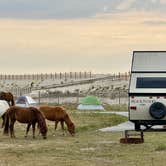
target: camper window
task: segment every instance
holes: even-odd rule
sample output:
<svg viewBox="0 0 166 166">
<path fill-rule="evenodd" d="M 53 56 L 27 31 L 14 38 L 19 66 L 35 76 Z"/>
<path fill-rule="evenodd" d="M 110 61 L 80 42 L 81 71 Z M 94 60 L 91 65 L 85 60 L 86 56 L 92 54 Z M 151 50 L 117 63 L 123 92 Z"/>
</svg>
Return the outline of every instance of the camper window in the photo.
<svg viewBox="0 0 166 166">
<path fill-rule="evenodd" d="M 138 77 L 137 80 L 136 84 L 136 88 L 166 88 L 166 77 Z"/>
</svg>

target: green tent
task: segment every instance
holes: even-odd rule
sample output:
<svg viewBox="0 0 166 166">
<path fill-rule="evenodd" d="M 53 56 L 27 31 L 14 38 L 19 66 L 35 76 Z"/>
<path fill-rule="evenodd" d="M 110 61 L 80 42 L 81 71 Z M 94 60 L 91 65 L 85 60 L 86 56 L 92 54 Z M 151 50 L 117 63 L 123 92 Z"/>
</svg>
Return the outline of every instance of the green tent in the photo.
<svg viewBox="0 0 166 166">
<path fill-rule="evenodd" d="M 104 110 L 103 106 L 101 104 L 100 100 L 95 96 L 87 96 L 83 98 L 82 98 L 79 105 L 78 105 L 77 109 L 82 110 Z"/>
<path fill-rule="evenodd" d="M 101 103 L 97 97 L 95 96 L 87 96 L 83 98 L 82 98 L 80 102 L 80 104 L 89 105 L 101 105 Z"/>
</svg>

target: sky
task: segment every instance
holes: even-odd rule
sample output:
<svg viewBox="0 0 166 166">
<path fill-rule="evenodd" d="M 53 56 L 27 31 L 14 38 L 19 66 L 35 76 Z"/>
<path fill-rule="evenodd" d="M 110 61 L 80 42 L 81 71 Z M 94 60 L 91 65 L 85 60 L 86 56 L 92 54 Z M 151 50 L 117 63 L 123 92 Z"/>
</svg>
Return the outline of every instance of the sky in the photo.
<svg viewBox="0 0 166 166">
<path fill-rule="evenodd" d="M 166 50 L 166 0 L 83 0 L 0 0 L 0 74 L 28 74 L 43 73 L 91 71 L 93 73 L 108 73 L 127 72 L 130 70 L 132 54 L 133 50 Z"/>
</svg>

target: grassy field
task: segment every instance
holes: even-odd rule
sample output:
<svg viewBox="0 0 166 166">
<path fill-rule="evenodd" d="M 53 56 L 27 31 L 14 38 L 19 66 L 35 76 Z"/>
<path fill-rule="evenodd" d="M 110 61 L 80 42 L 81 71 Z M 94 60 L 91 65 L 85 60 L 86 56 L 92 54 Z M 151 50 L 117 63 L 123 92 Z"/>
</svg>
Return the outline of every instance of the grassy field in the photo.
<svg viewBox="0 0 166 166">
<path fill-rule="evenodd" d="M 166 159 L 166 133 L 145 133 L 145 143 L 141 144 L 134 144 L 130 145 L 124 144 L 120 144 L 119 140 L 122 136 L 123 132 L 117 132 L 113 133 L 109 132 L 102 132 L 97 129 L 105 127 L 112 126 L 127 120 L 127 118 L 121 116 L 109 114 L 87 113 L 79 113 L 75 110 L 71 109 L 72 110 L 68 110 L 69 114 L 74 122 L 76 126 L 76 137 L 72 137 L 67 133 L 64 137 L 61 130 L 59 125 L 58 130 L 54 133 L 54 123 L 48 122 L 47 120 L 48 128 L 49 128 L 47 140 L 43 140 L 40 135 L 33 139 L 30 131 L 28 138 L 24 139 L 25 129 L 25 125 L 18 123 L 15 124 L 16 139 L 11 139 L 10 137 L 2 135 L 2 128 L 0 134 L 0 166 L 48 166 L 52 165 L 63 166 L 108 166 L 161 166 L 165 165 Z"/>
</svg>

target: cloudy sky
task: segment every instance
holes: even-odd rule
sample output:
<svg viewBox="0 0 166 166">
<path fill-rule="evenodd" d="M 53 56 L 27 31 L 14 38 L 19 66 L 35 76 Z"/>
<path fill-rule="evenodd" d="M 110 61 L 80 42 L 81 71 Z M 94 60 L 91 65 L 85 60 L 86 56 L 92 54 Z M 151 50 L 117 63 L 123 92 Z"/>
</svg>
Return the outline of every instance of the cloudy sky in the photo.
<svg viewBox="0 0 166 166">
<path fill-rule="evenodd" d="M 106 73 L 125 72 L 130 70 L 131 60 L 133 50 L 166 50 L 166 0 L 81 0 L 0 0 L 0 73 L 5 74 L 43 73 L 65 72 L 76 71 L 91 71 L 94 73 Z"/>
</svg>

